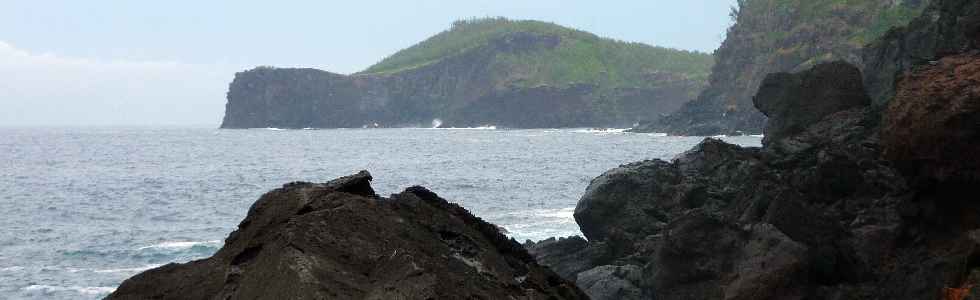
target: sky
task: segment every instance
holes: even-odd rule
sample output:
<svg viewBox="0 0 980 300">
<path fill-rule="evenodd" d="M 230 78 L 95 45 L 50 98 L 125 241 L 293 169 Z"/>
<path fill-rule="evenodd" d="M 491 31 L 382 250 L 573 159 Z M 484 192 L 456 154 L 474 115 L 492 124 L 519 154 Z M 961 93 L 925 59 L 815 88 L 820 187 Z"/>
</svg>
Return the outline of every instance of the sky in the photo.
<svg viewBox="0 0 980 300">
<path fill-rule="evenodd" d="M 729 22 L 728 13 L 735 0 L 631 0 L 627 1 L 563 0 L 433 0 L 399 1 L 388 0 L 326 1 L 122 1 L 0 0 L 0 89 L 0 126 L 109 126 L 127 125 L 150 126 L 219 126 L 223 114 L 227 89 L 236 72 L 262 65 L 282 67 L 311 67 L 344 74 L 360 71 L 383 58 L 448 28 L 454 20 L 490 16 L 548 21 L 612 38 L 674 48 L 711 52 L 720 45 Z"/>
</svg>

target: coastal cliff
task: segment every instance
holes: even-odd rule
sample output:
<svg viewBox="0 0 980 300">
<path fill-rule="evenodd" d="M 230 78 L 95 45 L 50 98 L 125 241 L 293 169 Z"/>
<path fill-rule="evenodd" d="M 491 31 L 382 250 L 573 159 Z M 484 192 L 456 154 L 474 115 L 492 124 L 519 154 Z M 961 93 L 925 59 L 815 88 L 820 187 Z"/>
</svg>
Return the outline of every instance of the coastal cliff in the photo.
<svg viewBox="0 0 980 300">
<path fill-rule="evenodd" d="M 344 75 L 312 69 L 287 69 L 262 67 L 236 74 L 229 88 L 227 105 L 222 128 L 280 127 L 285 128 L 416 127 L 467 127 L 491 125 L 516 128 L 560 127 L 628 127 L 641 120 L 672 112 L 699 93 L 705 84 L 713 60 L 710 55 L 605 39 L 585 32 L 537 21 L 514 21 L 498 18 L 456 22 L 453 28 L 389 57 L 360 73 Z"/>
<path fill-rule="evenodd" d="M 965 0 L 935 0 L 909 27 L 891 31 L 865 51 L 864 75 L 858 67 L 845 62 L 826 63 L 798 73 L 778 73 L 765 76 L 752 104 L 768 117 L 762 148 L 744 148 L 711 138 L 671 161 L 652 160 L 623 165 L 593 180 L 576 208 L 575 217 L 585 236 L 525 243 L 533 255 L 596 299 L 975 299 L 980 295 L 980 204 L 976 200 L 980 166 L 965 156 L 980 150 L 980 96 L 977 79 L 980 74 L 980 2 Z"/>
<path fill-rule="evenodd" d="M 660 132 L 675 135 L 710 136 L 722 134 L 757 134 L 762 132 L 766 117 L 753 107 L 752 98 L 768 74 L 780 72 L 800 72 L 821 63 L 839 60 L 863 67 L 862 52 L 866 44 L 885 34 L 890 28 L 904 25 L 920 13 L 927 0 L 885 0 L 833 1 L 829 0 L 799 1 L 739 0 L 739 7 L 732 12 L 734 22 L 721 46 L 715 53 L 716 62 L 707 88 L 694 100 L 685 104 L 676 112 L 666 117 L 644 122 L 634 130 L 638 132 Z"/>
</svg>

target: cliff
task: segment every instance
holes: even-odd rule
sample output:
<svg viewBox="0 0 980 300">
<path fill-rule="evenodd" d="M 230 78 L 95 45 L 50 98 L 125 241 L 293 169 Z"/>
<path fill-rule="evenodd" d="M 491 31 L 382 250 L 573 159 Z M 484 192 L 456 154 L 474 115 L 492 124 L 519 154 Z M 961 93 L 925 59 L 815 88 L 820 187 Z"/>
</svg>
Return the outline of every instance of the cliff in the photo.
<svg viewBox="0 0 980 300">
<path fill-rule="evenodd" d="M 695 100 L 686 104 L 670 116 L 643 123 L 634 130 L 641 132 L 663 132 L 675 135 L 757 134 L 762 132 L 766 117 L 753 107 L 752 98 L 766 76 L 771 73 L 784 72 L 797 72 L 808 69 L 819 63 L 840 60 L 863 67 L 862 52 L 866 44 L 885 34 L 890 28 L 903 25 L 919 14 L 927 0 L 872 0 L 850 1 L 817 0 L 799 1 L 742 0 L 733 15 L 735 23 L 728 31 L 725 41 L 715 53 L 716 61 L 708 86 Z"/>
<path fill-rule="evenodd" d="M 377 197 L 370 185 L 371 175 L 363 172 L 322 184 L 292 183 L 266 194 L 253 205 L 237 230 L 229 235 L 223 247 L 212 257 L 183 264 L 171 264 L 143 272 L 125 281 L 108 299 L 588 299 L 577 288 L 538 264 L 520 245 L 499 233 L 498 229 L 421 187 L 414 187 L 388 198 Z"/>
<path fill-rule="evenodd" d="M 710 55 L 605 39 L 588 33 L 548 23 L 532 21 L 513 21 L 499 18 L 456 22 L 451 29 L 397 53 L 358 74 L 342 75 L 311 69 L 285 69 L 262 67 L 236 74 L 229 89 L 223 128 L 248 128 L 261 127 L 306 128 L 431 126 L 437 118 L 443 127 L 465 127 L 489 125 L 520 128 L 539 127 L 613 127 L 630 126 L 640 120 L 674 111 L 698 93 L 704 86 L 713 60 Z"/>
<path fill-rule="evenodd" d="M 752 102 L 768 119 L 762 148 L 743 148 L 710 138 L 671 161 L 652 160 L 623 165 L 593 180 L 576 208 L 575 217 L 587 239 L 573 238 L 525 244 L 538 260 L 576 283 L 594 299 L 978 299 L 980 289 L 980 202 L 975 201 L 980 181 L 980 165 L 966 156 L 980 150 L 980 98 L 977 81 L 980 72 L 980 2 L 969 0 L 936 0 L 906 28 L 891 31 L 865 51 L 865 72 L 845 62 L 821 64 L 799 73 L 777 73 L 766 76 Z"/>
</svg>

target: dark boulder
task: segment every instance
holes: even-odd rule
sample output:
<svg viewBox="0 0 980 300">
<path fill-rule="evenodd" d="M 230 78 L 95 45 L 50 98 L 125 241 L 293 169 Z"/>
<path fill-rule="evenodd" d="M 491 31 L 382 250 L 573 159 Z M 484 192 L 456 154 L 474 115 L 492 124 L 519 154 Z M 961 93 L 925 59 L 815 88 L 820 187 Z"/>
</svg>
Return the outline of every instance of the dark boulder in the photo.
<svg viewBox="0 0 980 300">
<path fill-rule="evenodd" d="M 495 226 L 475 217 L 461 207 L 446 201 L 424 188 L 414 187 L 388 198 L 379 198 L 370 187 L 371 174 L 361 173 L 322 184 L 293 183 L 268 193 L 253 205 L 238 229 L 227 238 L 223 247 L 213 257 L 184 264 L 171 264 L 144 272 L 125 281 L 108 299 L 446 299 L 450 298 L 503 299 L 586 299 L 585 295 L 572 284 L 536 262 L 520 245 L 500 234 Z"/>
<path fill-rule="evenodd" d="M 552 238 L 536 242 L 531 241 L 527 241 L 524 245 L 528 252 L 536 258 L 539 263 L 550 266 L 555 266 L 552 270 L 564 278 L 574 282 L 578 273 L 591 269 L 601 262 L 600 260 L 603 255 L 600 247 L 589 247 L 589 243 L 583 238 L 576 236 L 558 239 Z"/>
<path fill-rule="evenodd" d="M 654 293 L 665 299 L 785 299 L 800 294 L 799 287 L 793 286 L 805 277 L 807 247 L 790 239 L 772 225 L 762 224 L 741 226 L 710 210 L 692 210 L 674 223 L 663 247 L 653 264 L 646 267 L 654 273 L 649 280 Z"/>
<path fill-rule="evenodd" d="M 591 241 L 607 240 L 611 237 L 634 239 L 658 233 L 671 219 L 670 211 L 723 202 L 726 192 L 708 184 L 710 180 L 717 180 L 721 182 L 746 180 L 742 176 L 755 165 L 758 155 L 757 151 L 744 149 L 715 139 L 706 139 L 693 149 L 675 159 L 673 164 L 658 159 L 628 164 L 608 171 L 592 181 L 577 205 L 574 216 L 585 236 Z M 697 172 L 704 172 L 705 176 L 697 176 Z M 718 174 L 718 178 L 710 177 Z"/>
<path fill-rule="evenodd" d="M 834 62 L 818 65 L 812 69 L 795 74 L 783 73 L 770 74 L 766 77 L 753 100 L 756 107 L 769 118 L 765 130 L 764 144 L 768 144 L 799 133 L 829 115 L 841 111 L 869 105 L 871 100 L 866 94 L 862 84 L 862 77 L 859 69 L 845 62 Z"/>
<path fill-rule="evenodd" d="M 576 207 L 574 216 L 586 238 L 592 241 L 605 240 L 617 234 L 626 234 L 640 236 L 650 235 L 660 230 L 653 224 L 666 224 L 668 217 L 664 212 L 664 207 L 674 203 L 656 203 L 649 198 L 663 198 L 663 196 L 677 193 L 676 189 L 681 177 L 678 169 L 663 161 L 655 160 L 629 164 L 611 170 L 592 180 L 584 195 Z M 643 194 L 642 198 L 636 197 Z"/>
</svg>

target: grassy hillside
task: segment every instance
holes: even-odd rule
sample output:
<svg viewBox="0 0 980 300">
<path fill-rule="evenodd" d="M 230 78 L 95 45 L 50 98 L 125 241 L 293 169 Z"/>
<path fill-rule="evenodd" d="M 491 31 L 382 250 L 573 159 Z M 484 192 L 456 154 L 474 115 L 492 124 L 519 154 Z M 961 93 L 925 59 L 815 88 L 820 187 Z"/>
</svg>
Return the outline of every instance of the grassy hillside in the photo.
<svg viewBox="0 0 980 300">
<path fill-rule="evenodd" d="M 540 21 L 518 21 L 501 18 L 487 18 L 459 21 L 455 22 L 451 28 L 413 46 L 398 52 L 365 70 L 361 74 L 395 73 L 435 63 L 444 58 L 489 46 L 493 40 L 517 33 L 524 33 L 561 38 L 558 46 L 552 49 L 538 49 L 527 52 L 500 52 L 492 64 L 494 70 L 512 77 L 500 76 L 501 80 L 521 86 L 550 85 L 565 85 L 573 83 L 596 83 L 606 88 L 617 87 L 647 87 L 657 84 L 657 80 L 649 80 L 649 77 L 664 73 L 670 73 L 675 76 L 702 81 L 707 80 L 714 58 L 709 54 L 656 47 L 639 43 L 632 43 L 599 37 L 590 33 Z"/>
</svg>

